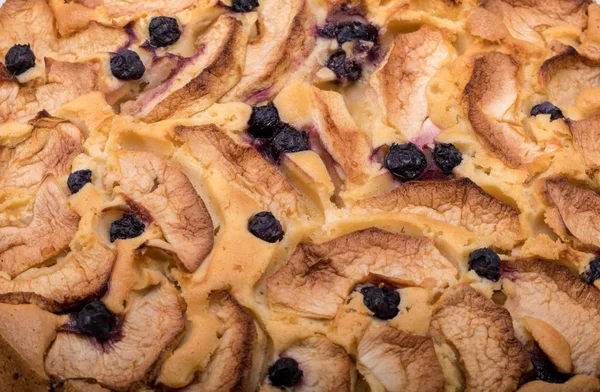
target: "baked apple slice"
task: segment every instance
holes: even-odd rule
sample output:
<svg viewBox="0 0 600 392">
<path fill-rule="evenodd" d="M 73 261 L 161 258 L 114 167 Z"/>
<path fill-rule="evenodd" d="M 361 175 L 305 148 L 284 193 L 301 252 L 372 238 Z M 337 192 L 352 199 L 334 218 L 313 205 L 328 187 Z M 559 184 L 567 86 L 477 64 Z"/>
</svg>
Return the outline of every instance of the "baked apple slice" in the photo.
<svg viewBox="0 0 600 392">
<path fill-rule="evenodd" d="M 451 346 L 458 357 L 455 365 L 462 369 L 465 379 L 465 389 L 471 391 L 514 391 L 519 384 L 520 378 L 530 366 L 529 357 L 520 342 L 516 339 L 511 317 L 508 311 L 478 293 L 466 283 L 450 288 L 437 302 L 431 319 L 430 334 L 437 343 Z"/>
<path fill-rule="evenodd" d="M 165 248 L 175 254 L 183 269 L 189 272 L 195 271 L 212 249 L 214 238 L 212 219 L 203 202 L 186 176 L 180 170 L 168 165 L 156 155 L 145 152 L 122 151 L 115 154 L 114 159 L 105 177 L 106 182 L 120 185 L 119 192 L 123 194 L 128 202 L 133 205 L 134 210 L 140 206 L 149 213 L 151 217 L 161 229 L 169 245 Z"/>
<path fill-rule="evenodd" d="M 242 72 L 246 49 L 247 35 L 240 21 L 231 15 L 222 15 L 196 43 L 198 50 L 194 56 L 188 59 L 161 84 L 142 92 L 135 101 L 126 102 L 121 109 L 121 114 L 136 116 L 148 122 L 154 122 L 162 119 L 187 117 L 205 109 L 220 98 L 236 84 L 240 79 Z"/>
<path fill-rule="evenodd" d="M 527 136 L 523 128 L 517 125 L 518 119 L 520 88 L 519 71 L 520 65 L 516 57 L 498 52 L 489 52 L 475 59 L 471 78 L 464 91 L 464 100 L 467 116 L 475 133 L 487 149 L 511 168 L 517 168 L 533 161 L 540 153 L 539 149 Z"/>
<path fill-rule="evenodd" d="M 336 239 L 321 244 L 301 243 L 284 266 L 267 279 L 267 295 L 270 306 L 308 317 L 330 319 L 334 318 L 339 306 L 344 302 L 354 287 L 359 283 L 370 278 L 379 278 L 400 284 L 441 289 L 455 281 L 457 274 L 456 268 L 438 252 L 431 240 L 425 237 L 412 237 L 388 232 L 374 228 L 351 233 Z"/>
<path fill-rule="evenodd" d="M 314 35 L 310 31 L 313 23 L 307 0 L 262 0 L 258 9 L 259 17 L 259 36 L 248 45 L 242 78 L 236 86 L 222 98 L 224 102 L 243 101 L 253 105 L 260 102 L 270 100 L 279 92 L 288 78 L 308 55 L 314 45 Z"/>
<path fill-rule="evenodd" d="M 398 212 L 421 215 L 433 220 L 447 223 L 456 227 L 462 228 L 479 235 L 492 236 L 495 245 L 504 249 L 510 249 L 525 236 L 519 220 L 519 210 L 495 198 L 481 189 L 469 179 L 459 179 L 446 181 L 419 181 L 407 182 L 392 192 L 382 195 L 358 201 L 352 210 L 361 214 L 370 214 L 376 212 Z"/>
<path fill-rule="evenodd" d="M 175 342 L 185 328 L 184 312 L 177 289 L 165 280 L 157 285 L 140 292 L 132 292 L 129 297 L 130 303 L 124 315 L 111 315 L 120 321 L 112 322 L 110 313 L 97 301 L 90 307 L 86 306 L 80 312 L 89 312 L 89 317 L 76 317 L 75 327 L 59 333 L 46 355 L 45 368 L 48 373 L 59 380 L 76 379 L 91 379 L 108 388 L 122 390 L 138 386 L 152 377 L 152 368 Z M 109 329 L 109 340 L 100 339 L 99 334 Z M 93 325 L 81 324 L 91 318 L 97 322 Z"/>
</svg>

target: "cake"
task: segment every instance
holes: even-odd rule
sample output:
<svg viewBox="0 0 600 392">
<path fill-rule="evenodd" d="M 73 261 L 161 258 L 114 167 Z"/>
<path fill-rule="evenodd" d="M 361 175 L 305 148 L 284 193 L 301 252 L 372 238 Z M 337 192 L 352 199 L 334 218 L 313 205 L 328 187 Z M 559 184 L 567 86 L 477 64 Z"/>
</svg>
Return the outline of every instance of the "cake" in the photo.
<svg viewBox="0 0 600 392">
<path fill-rule="evenodd" d="M 0 348 L 0 388 L 1 392 L 216 391 L 375 392 L 600 391 L 600 87 L 600 5 L 585 0 L 6 0 L 0 9 Z"/>
</svg>

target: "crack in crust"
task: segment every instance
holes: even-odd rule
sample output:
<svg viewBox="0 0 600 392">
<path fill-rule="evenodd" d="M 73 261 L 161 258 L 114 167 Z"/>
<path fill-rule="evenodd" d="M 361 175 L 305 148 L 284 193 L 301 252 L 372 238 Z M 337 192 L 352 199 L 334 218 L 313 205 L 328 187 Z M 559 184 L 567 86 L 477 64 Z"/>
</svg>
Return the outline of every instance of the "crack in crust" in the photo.
<svg viewBox="0 0 600 392">
<path fill-rule="evenodd" d="M 530 364 L 528 354 L 515 336 L 511 317 L 508 311 L 478 293 L 469 284 L 462 284 L 449 289 L 439 300 L 435 306 L 430 325 L 430 333 L 436 341 L 445 342 L 452 346 L 458 353 L 461 367 L 466 377 L 466 389 L 473 392 L 478 391 L 484 392 L 489 391 L 508 392 L 516 390 L 520 378 L 528 368 Z"/>
<path fill-rule="evenodd" d="M 299 213 L 299 200 L 295 190 L 277 168 L 269 163 L 251 146 L 239 144 L 214 125 L 206 125 L 190 127 L 178 126 L 175 130 L 175 137 L 186 144 L 189 148 L 192 155 L 206 167 L 215 166 L 229 180 L 235 183 L 263 205 L 268 210 L 290 217 L 297 217 Z"/>
<path fill-rule="evenodd" d="M 351 233 L 342 237 L 321 244 L 301 243 L 284 266 L 267 279 L 267 295 L 270 306 L 309 317 L 333 319 L 339 307 L 347 297 L 356 284 L 371 278 L 383 278 L 400 284 L 438 288 L 445 288 L 456 279 L 457 269 L 440 254 L 431 240 L 425 237 L 412 237 L 388 232 L 374 228 Z"/>
<path fill-rule="evenodd" d="M 505 306 L 510 312 L 517 325 L 520 325 L 524 317 L 534 317 L 545 322 L 555 329 L 566 339 L 570 347 L 574 373 L 591 375 L 596 376 L 600 375 L 600 292 L 594 287 L 583 282 L 566 267 L 553 264 L 547 261 L 531 259 L 527 260 L 503 260 L 502 269 L 504 278 L 510 280 L 513 284 L 507 300 Z"/>
<path fill-rule="evenodd" d="M 445 181 L 422 181 L 408 182 L 390 193 L 357 202 L 353 209 L 360 213 L 385 212 L 398 212 L 423 215 L 431 219 L 441 221 L 467 230 L 480 235 L 495 236 L 494 245 L 504 249 L 511 249 L 515 244 L 524 239 L 524 234 L 519 221 L 519 210 L 489 195 L 468 178 L 455 180 Z"/>
<path fill-rule="evenodd" d="M 517 123 L 516 113 L 520 94 L 519 81 L 519 61 L 513 56 L 497 52 L 490 52 L 475 59 L 471 78 L 464 91 L 464 101 L 468 118 L 475 132 L 481 140 L 484 146 L 511 168 L 517 168 L 534 160 L 540 154 L 537 146 L 529 140 L 524 131 Z"/>
</svg>

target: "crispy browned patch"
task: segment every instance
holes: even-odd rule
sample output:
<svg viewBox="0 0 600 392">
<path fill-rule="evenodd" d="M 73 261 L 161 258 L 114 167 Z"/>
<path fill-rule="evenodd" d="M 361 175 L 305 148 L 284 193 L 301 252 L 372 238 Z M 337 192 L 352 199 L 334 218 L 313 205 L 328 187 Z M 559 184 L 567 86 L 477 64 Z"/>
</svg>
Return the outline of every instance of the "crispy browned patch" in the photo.
<svg viewBox="0 0 600 392">
<path fill-rule="evenodd" d="M 566 267 L 553 264 L 547 261 L 531 259 L 527 260 L 517 260 L 503 261 L 502 267 L 504 279 L 508 279 L 513 283 L 512 288 L 513 293 L 509 293 L 505 306 L 511 313 L 516 322 L 521 322 L 524 317 L 534 317 L 547 323 L 562 335 L 570 345 L 574 373 L 587 374 L 596 376 L 600 375 L 600 292 L 594 287 L 583 282 Z"/>
<path fill-rule="evenodd" d="M 529 358 L 521 343 L 516 339 L 511 317 L 507 310 L 497 305 L 492 301 L 482 296 L 467 284 L 461 284 L 452 288 L 445 293 L 436 304 L 431 320 L 430 331 L 434 339 L 448 344 L 455 349 L 459 357 L 461 368 L 465 374 L 466 389 L 472 391 L 513 391 L 517 388 L 520 378 L 529 366 Z"/>
<path fill-rule="evenodd" d="M 321 244 L 301 243 L 284 266 L 267 279 L 267 294 L 270 305 L 310 317 L 332 319 L 339 308 L 356 284 L 371 278 L 383 278 L 400 284 L 441 288 L 446 287 L 455 279 L 457 271 L 453 265 L 439 253 L 431 240 L 425 237 L 412 237 L 388 232 L 374 228 L 351 233 L 342 237 Z"/>
<path fill-rule="evenodd" d="M 536 146 L 528 139 L 523 129 L 516 125 L 516 113 L 520 92 L 519 70 L 520 66 L 518 60 L 513 56 L 497 52 L 489 52 L 475 59 L 471 78 L 464 91 L 464 102 L 468 118 L 475 132 L 485 147 L 512 168 L 516 168 L 532 161 L 539 153 Z"/>
<path fill-rule="evenodd" d="M 592 169 L 596 169 L 600 168 L 600 116 L 595 116 L 590 118 L 578 121 L 569 121 L 568 124 L 573 137 L 573 141 L 575 146 L 582 154 L 588 167 Z"/>
<path fill-rule="evenodd" d="M 514 244 L 523 239 L 524 235 L 519 220 L 519 210 L 501 201 L 486 193 L 468 178 L 449 181 L 421 181 L 407 182 L 392 192 L 383 195 L 362 200 L 355 204 L 354 211 L 360 213 L 385 212 L 401 212 L 418 214 L 456 226 L 481 235 L 493 235 L 497 237 L 495 242 L 497 246 L 508 249 L 512 248 Z"/>
</svg>

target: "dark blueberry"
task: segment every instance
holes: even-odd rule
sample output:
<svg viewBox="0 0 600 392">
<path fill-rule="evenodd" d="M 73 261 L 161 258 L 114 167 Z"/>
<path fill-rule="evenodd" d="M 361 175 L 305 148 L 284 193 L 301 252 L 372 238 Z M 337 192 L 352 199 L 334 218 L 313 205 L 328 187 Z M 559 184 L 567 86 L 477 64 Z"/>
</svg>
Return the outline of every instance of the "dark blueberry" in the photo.
<svg viewBox="0 0 600 392">
<path fill-rule="evenodd" d="M 586 282 L 591 285 L 598 279 L 600 279 L 600 257 L 595 259 L 590 262 L 587 268 L 583 273 L 582 275 L 582 279 Z"/>
<path fill-rule="evenodd" d="M 469 270 L 473 270 L 481 277 L 494 281 L 498 281 L 500 277 L 500 267 L 501 259 L 491 248 L 481 248 L 471 253 L 469 257 Z"/>
<path fill-rule="evenodd" d="M 557 107 L 551 103 L 546 101 L 537 105 L 532 108 L 530 112 L 531 116 L 535 116 L 543 114 L 550 114 L 551 122 L 564 117 L 562 111 Z"/>
<path fill-rule="evenodd" d="M 297 361 L 288 357 L 281 357 L 274 364 L 269 367 L 268 372 L 268 377 L 272 385 L 278 387 L 294 387 L 299 381 L 303 375 L 303 372 L 299 368 Z"/>
<path fill-rule="evenodd" d="M 112 74 L 117 78 L 123 80 L 138 80 L 145 74 L 145 67 L 138 54 L 131 50 L 125 49 L 118 52 L 110 61 Z"/>
<path fill-rule="evenodd" d="M 375 28 L 371 26 L 369 26 L 357 21 L 353 21 L 351 22 L 345 23 L 337 26 L 335 33 L 336 38 L 340 45 L 346 42 L 359 40 L 375 42 L 377 38 L 377 32 Z"/>
<path fill-rule="evenodd" d="M 270 212 L 263 211 L 256 214 L 254 216 L 250 221 L 248 225 L 248 230 L 256 237 L 270 243 L 274 243 L 283 239 L 284 233 L 282 226 L 275 216 Z"/>
<path fill-rule="evenodd" d="M 93 337 L 100 341 L 105 341 L 109 338 L 111 331 L 112 315 L 100 300 L 94 300 L 83 307 L 83 308 L 77 315 L 77 328 L 80 332 Z"/>
<path fill-rule="evenodd" d="M 384 320 L 388 320 L 393 318 L 397 315 L 399 311 L 398 307 L 400 303 L 400 296 L 397 291 L 386 286 L 381 287 L 373 286 L 367 286 L 360 289 L 363 296 L 363 301 L 366 307 L 373 312 L 375 317 Z"/>
<path fill-rule="evenodd" d="M 149 25 L 149 43 L 155 47 L 165 47 L 171 45 L 179 40 L 181 33 L 177 19 L 170 17 L 161 16 L 159 17 L 153 17 Z"/>
<path fill-rule="evenodd" d="M 279 114 L 277 108 L 273 105 L 267 105 L 263 106 L 259 106 L 253 107 L 251 116 L 248 123 L 249 126 L 248 133 L 255 138 L 271 138 L 279 128 L 280 122 Z"/>
<path fill-rule="evenodd" d="M 274 136 L 271 141 L 271 148 L 274 159 L 279 159 L 282 154 L 295 152 L 304 151 L 309 149 L 308 142 L 308 137 L 306 132 L 297 130 L 291 126 L 285 125 Z"/>
<path fill-rule="evenodd" d="M 534 369 L 522 376 L 521 381 L 521 385 L 531 381 L 538 380 L 544 381 L 550 383 L 562 384 L 569 380 L 572 376 L 568 374 L 560 373 L 551 362 L 546 355 L 536 343 L 534 346 L 527 349 L 531 361 Z"/>
<path fill-rule="evenodd" d="M 398 144 L 394 143 L 390 147 L 385 159 L 386 166 L 393 175 L 403 180 L 413 180 L 419 177 L 425 170 L 427 166 L 427 160 L 425 155 L 422 150 L 412 143 L 404 144 Z"/>
<path fill-rule="evenodd" d="M 72 194 L 79 192 L 86 184 L 91 182 L 92 176 L 92 171 L 88 169 L 83 170 L 79 170 L 74 172 L 69 175 L 68 179 L 67 184 Z"/>
<path fill-rule="evenodd" d="M 446 143 L 440 143 L 436 145 L 433 156 L 436 165 L 440 168 L 444 175 L 452 175 L 452 170 L 462 162 L 462 155 L 460 151 L 452 144 Z"/>
<path fill-rule="evenodd" d="M 327 23 L 326 25 L 321 28 L 318 29 L 318 34 L 323 37 L 327 38 L 332 39 L 336 37 L 337 26 L 336 25 L 331 23 Z"/>
<path fill-rule="evenodd" d="M 11 73 L 15 75 L 19 75 L 34 67 L 35 65 L 35 56 L 31 49 L 29 44 L 25 45 L 16 44 L 10 48 L 6 54 L 5 59 L 5 64 L 7 68 Z"/>
<path fill-rule="evenodd" d="M 259 6 L 258 0 L 233 0 L 231 8 L 234 12 L 238 12 L 242 13 L 246 12 L 250 12 Z"/>
<path fill-rule="evenodd" d="M 145 227 L 144 223 L 140 219 L 133 215 L 127 214 L 122 217 L 122 218 L 112 222 L 110 228 L 110 241 L 113 242 L 119 239 L 128 239 L 137 237 L 144 233 Z"/>
<path fill-rule="evenodd" d="M 362 71 L 362 67 L 359 62 L 353 61 L 346 61 L 346 53 L 342 50 L 338 50 L 331 55 L 328 60 L 326 64 L 327 68 L 333 71 L 338 79 L 344 82 L 353 82 L 361 78 Z"/>
</svg>

